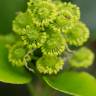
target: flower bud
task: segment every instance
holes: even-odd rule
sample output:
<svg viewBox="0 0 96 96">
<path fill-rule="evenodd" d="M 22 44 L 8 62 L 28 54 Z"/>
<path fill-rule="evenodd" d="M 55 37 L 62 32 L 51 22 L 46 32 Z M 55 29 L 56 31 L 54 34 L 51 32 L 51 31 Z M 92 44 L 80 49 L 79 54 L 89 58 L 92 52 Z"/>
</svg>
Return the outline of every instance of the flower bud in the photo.
<svg viewBox="0 0 96 96">
<path fill-rule="evenodd" d="M 84 47 L 80 49 L 75 52 L 70 60 L 69 59 L 69 64 L 72 66 L 77 68 L 82 67 L 86 68 L 92 65 L 94 59 L 94 55 L 92 51 L 87 48 L 84 48 Z"/>
</svg>

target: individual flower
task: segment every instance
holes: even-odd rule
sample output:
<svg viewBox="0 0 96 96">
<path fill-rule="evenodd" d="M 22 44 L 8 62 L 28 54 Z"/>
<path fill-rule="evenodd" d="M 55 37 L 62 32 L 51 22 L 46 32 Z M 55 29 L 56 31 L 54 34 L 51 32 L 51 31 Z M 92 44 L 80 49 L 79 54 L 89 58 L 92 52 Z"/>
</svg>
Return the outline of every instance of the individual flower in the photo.
<svg viewBox="0 0 96 96">
<path fill-rule="evenodd" d="M 22 34 L 21 38 L 24 42 L 24 45 L 28 45 L 26 46 L 30 49 L 34 48 L 38 48 L 41 47 L 46 40 L 47 36 L 45 32 L 40 32 L 40 30 L 33 25 L 29 26 L 26 26 L 26 29 L 23 30 L 23 36 Z"/>
<path fill-rule="evenodd" d="M 65 30 L 70 29 L 74 24 L 72 18 L 73 20 L 72 15 L 69 11 L 65 10 L 61 13 L 61 14 L 57 16 L 52 26 L 53 26 L 53 29 L 58 29 L 62 32 L 65 32 Z"/>
<path fill-rule="evenodd" d="M 46 55 L 43 56 L 39 59 L 37 60 L 36 65 L 37 68 L 40 73 L 47 74 L 57 74 L 57 72 L 59 72 L 62 68 L 63 70 L 64 62 L 61 58 L 54 56 L 47 56 L 49 55 L 45 56 Z"/>
<path fill-rule="evenodd" d="M 64 36 L 66 40 L 69 45 L 80 46 L 82 45 L 88 40 L 89 36 L 89 30 L 85 24 L 81 22 L 78 22 L 74 25 L 75 26 L 65 32 Z"/>
<path fill-rule="evenodd" d="M 59 1 L 60 2 L 55 2 L 56 6 L 57 4 L 58 11 L 58 15 L 57 15 L 55 20 L 54 21 L 51 25 L 52 26 L 54 30 L 61 30 L 59 31 L 64 32 L 68 29 L 69 29 L 73 27 L 75 22 L 77 22 L 80 18 L 80 12 L 79 7 L 74 4 L 70 3 L 62 3 Z"/>
<path fill-rule="evenodd" d="M 59 10 L 59 14 L 63 14 L 62 13 L 64 14 L 65 10 L 69 12 L 69 13 L 72 14 L 67 17 L 65 18 L 69 18 L 74 20 L 72 21 L 76 21 L 80 19 L 80 9 L 77 5 L 70 3 L 72 2 L 66 3 L 67 2 L 63 3 L 61 2 L 57 4 L 59 6 L 57 6 L 60 11 Z M 65 12 L 65 14 L 66 14 L 66 13 Z M 73 17 L 70 17 L 71 16 Z"/>
<path fill-rule="evenodd" d="M 43 26 L 47 25 L 54 20 L 57 14 L 57 10 L 55 9 L 57 9 L 54 3 L 51 2 L 51 0 L 43 0 L 39 1 L 41 0 L 36 0 L 34 1 L 30 0 L 30 2 L 28 4 L 28 10 L 30 13 L 32 17 L 33 23 L 37 25 L 38 26 Z"/>
<path fill-rule="evenodd" d="M 8 55 L 9 60 L 12 64 L 13 65 L 20 67 L 26 65 L 24 64 L 28 63 L 26 62 L 32 58 L 27 54 L 28 52 L 28 51 L 24 46 L 22 43 L 23 42 L 18 42 L 11 47 L 10 48 L 9 53 L 9 57 Z M 25 57 L 26 57 L 26 58 L 25 59 Z"/>
<path fill-rule="evenodd" d="M 41 51 L 44 53 L 42 54 L 51 55 L 59 55 L 65 50 L 65 46 L 66 44 L 65 40 L 61 34 L 58 34 L 53 32 L 51 35 L 50 37 L 49 35 L 49 37 L 46 41 L 41 48 Z"/>
<path fill-rule="evenodd" d="M 23 30 L 27 27 L 25 26 L 32 24 L 32 20 L 31 15 L 27 12 L 19 12 L 15 19 L 13 21 L 13 31 L 19 35 L 22 35 Z"/>
<path fill-rule="evenodd" d="M 75 52 L 72 57 L 69 61 L 69 64 L 73 67 L 79 68 L 82 67 L 86 68 L 92 65 L 94 59 L 94 55 L 92 51 L 87 48 L 84 47 L 80 49 Z"/>
</svg>

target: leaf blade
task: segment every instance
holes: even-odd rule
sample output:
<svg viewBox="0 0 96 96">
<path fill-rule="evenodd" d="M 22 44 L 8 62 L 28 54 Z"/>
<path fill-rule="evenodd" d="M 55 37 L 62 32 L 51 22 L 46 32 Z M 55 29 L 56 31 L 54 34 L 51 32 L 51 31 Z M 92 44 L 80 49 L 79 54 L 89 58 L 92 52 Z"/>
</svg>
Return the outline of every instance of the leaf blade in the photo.
<svg viewBox="0 0 96 96">
<path fill-rule="evenodd" d="M 49 77 L 50 76 L 45 76 L 43 77 L 45 81 L 48 85 L 56 90 L 61 91 L 61 92 L 76 96 L 96 96 L 96 82 L 95 78 L 88 74 L 89 73 L 83 72 L 67 72 L 66 70 L 66 72 L 59 74 L 58 75 Z"/>
</svg>

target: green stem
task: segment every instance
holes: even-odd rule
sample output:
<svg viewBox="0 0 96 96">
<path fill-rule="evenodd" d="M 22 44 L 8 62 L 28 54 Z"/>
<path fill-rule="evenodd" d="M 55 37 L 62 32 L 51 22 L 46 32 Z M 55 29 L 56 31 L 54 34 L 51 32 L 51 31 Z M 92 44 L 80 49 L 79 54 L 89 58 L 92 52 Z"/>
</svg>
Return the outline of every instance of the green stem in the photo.
<svg viewBox="0 0 96 96">
<path fill-rule="evenodd" d="M 44 82 L 43 82 L 40 80 L 36 80 L 32 82 L 34 83 L 33 84 L 31 83 L 28 84 L 27 87 L 29 91 L 31 96 L 57 96 L 56 93 L 56 91 L 52 90 L 50 87 L 45 85 Z M 37 79 L 37 78 L 36 77 L 36 79 Z"/>
<path fill-rule="evenodd" d="M 34 93 L 33 87 L 31 83 L 30 82 L 27 86 L 27 87 L 29 91 L 31 96 L 32 96 L 36 95 Z"/>
</svg>

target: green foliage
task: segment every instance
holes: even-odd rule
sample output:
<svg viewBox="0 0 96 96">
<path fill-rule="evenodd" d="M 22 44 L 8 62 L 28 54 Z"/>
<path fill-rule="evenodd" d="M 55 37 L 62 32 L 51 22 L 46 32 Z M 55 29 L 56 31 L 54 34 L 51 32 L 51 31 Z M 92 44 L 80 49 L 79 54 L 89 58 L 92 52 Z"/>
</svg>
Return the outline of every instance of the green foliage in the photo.
<svg viewBox="0 0 96 96">
<path fill-rule="evenodd" d="M 27 0 L 14 0 L 16 1 L 10 0 L 0 0 L 0 13 L 1 11 L 0 20 L 0 34 L 7 34 L 11 32 L 12 32 L 12 21 L 18 12 L 18 11 L 22 10 L 23 12 L 26 8 L 27 3 L 26 5 Z"/>
<path fill-rule="evenodd" d="M 48 85 L 56 90 L 69 94 L 73 96 L 96 96 L 96 81 L 94 77 L 89 74 L 85 72 L 76 72 L 70 71 L 66 71 L 64 72 L 54 76 L 45 76 L 43 77 L 45 81 Z"/>
</svg>

